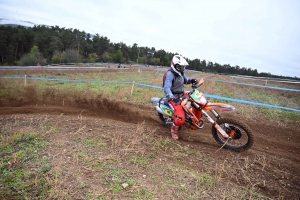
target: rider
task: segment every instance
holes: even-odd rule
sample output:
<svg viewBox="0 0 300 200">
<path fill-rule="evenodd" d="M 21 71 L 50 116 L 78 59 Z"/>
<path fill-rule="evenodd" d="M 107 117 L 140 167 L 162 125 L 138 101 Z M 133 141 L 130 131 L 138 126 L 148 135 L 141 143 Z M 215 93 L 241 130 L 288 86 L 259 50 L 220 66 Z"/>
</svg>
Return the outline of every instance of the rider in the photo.
<svg viewBox="0 0 300 200">
<path fill-rule="evenodd" d="M 183 109 L 181 105 L 182 100 L 188 95 L 184 93 L 184 84 L 198 84 L 198 83 L 197 79 L 190 79 L 185 75 L 184 71 L 186 66 L 188 66 L 188 63 L 183 56 L 179 55 L 174 55 L 174 56 L 171 62 L 171 69 L 167 72 L 164 85 L 164 91 L 171 107 L 173 107 L 174 113 L 176 117 L 171 128 L 171 134 L 173 139 L 178 140 L 179 136 L 178 137 L 178 132 L 179 126 L 183 125 L 185 121 L 185 114 Z"/>
</svg>

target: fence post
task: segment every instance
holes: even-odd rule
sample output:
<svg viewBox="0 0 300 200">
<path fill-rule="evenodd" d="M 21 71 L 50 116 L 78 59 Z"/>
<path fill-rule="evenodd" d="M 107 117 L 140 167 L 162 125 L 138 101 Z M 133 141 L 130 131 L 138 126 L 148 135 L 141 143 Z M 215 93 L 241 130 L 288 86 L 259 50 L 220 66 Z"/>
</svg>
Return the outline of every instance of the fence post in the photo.
<svg viewBox="0 0 300 200">
<path fill-rule="evenodd" d="M 27 84 L 26 83 L 26 74 L 24 80 L 25 88 Z"/>
<path fill-rule="evenodd" d="M 135 81 L 134 80 L 132 85 L 131 92 L 131 97 L 133 93 L 134 85 Z"/>
</svg>

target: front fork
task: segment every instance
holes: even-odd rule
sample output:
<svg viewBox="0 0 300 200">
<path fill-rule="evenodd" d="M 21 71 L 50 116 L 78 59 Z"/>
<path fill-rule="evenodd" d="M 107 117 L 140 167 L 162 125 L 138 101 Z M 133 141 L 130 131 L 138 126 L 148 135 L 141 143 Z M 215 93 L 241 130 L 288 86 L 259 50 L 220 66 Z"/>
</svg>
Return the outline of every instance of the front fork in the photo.
<svg viewBox="0 0 300 200">
<path fill-rule="evenodd" d="M 218 113 L 218 112 L 214 110 L 210 110 L 211 113 L 218 119 L 222 118 L 221 117 Z"/>
<path fill-rule="evenodd" d="M 201 110 L 201 111 L 203 115 L 204 116 L 205 116 L 210 123 L 212 123 L 213 126 L 220 132 L 223 137 L 223 138 L 231 140 L 229 139 L 233 139 L 219 126 L 220 125 L 215 122 L 217 121 L 215 121 L 203 110 Z M 216 111 L 212 110 L 211 109 L 211 113 L 218 119 L 222 118 L 221 117 Z M 225 126 L 228 126 L 228 124 L 225 124 Z"/>
</svg>

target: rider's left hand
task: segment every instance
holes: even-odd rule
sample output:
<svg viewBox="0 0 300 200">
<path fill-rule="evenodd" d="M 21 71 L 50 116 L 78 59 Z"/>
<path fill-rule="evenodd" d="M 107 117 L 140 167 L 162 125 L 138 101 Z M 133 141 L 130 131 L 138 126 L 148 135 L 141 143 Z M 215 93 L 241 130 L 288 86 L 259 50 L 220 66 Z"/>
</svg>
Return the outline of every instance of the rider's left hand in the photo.
<svg viewBox="0 0 300 200">
<path fill-rule="evenodd" d="M 196 79 L 191 79 L 190 82 L 195 85 L 198 84 L 198 80 Z"/>
</svg>

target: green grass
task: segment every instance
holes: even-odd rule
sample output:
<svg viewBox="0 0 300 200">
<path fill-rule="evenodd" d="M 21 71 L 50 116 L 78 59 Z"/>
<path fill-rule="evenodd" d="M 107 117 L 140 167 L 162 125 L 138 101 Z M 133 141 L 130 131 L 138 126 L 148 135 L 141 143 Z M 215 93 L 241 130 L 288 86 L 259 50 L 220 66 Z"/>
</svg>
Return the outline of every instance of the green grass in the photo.
<svg viewBox="0 0 300 200">
<path fill-rule="evenodd" d="M 282 123 L 287 123 L 292 121 L 298 124 L 300 124 L 300 114 L 296 112 L 283 110 L 279 109 L 270 108 L 262 107 L 257 107 L 257 111 L 264 116 L 265 119 L 268 119 L 269 122 L 280 121 L 284 122 Z"/>
<path fill-rule="evenodd" d="M 205 189 L 209 189 L 208 190 L 213 188 L 217 185 L 217 181 L 213 179 L 215 178 L 205 173 L 204 173 L 198 177 L 196 183 L 202 185 Z"/>
<path fill-rule="evenodd" d="M 137 164 L 143 167 L 147 165 L 148 163 L 147 159 L 144 155 L 140 155 L 142 156 L 134 157 L 129 161 L 133 164 Z"/>
<path fill-rule="evenodd" d="M 233 92 L 229 90 L 229 88 L 225 86 L 227 86 L 230 84 L 218 83 L 217 82 L 215 89 L 216 93 L 226 97 L 233 98 L 235 97 Z"/>
<path fill-rule="evenodd" d="M 259 102 L 263 102 L 267 104 L 279 105 L 278 104 L 278 102 L 276 102 L 276 98 L 273 97 L 266 93 L 255 91 L 250 91 L 248 94 L 250 99 L 253 101 Z"/>
<path fill-rule="evenodd" d="M 148 191 L 146 187 L 141 187 L 133 196 L 133 197 L 135 200 L 146 199 L 152 199 L 155 194 L 156 193 L 152 191 Z"/>
<path fill-rule="evenodd" d="M 48 162 L 50 161 L 41 159 L 39 155 L 48 144 L 43 138 L 38 135 L 31 133 L 13 133 L 8 141 L 1 141 L 0 146 L 0 153 L 1 157 L 0 166 L 0 194 L 7 199 L 35 199 L 37 195 L 41 198 L 47 198 L 50 186 L 46 180 L 45 174 L 51 169 L 51 165 Z"/>
</svg>

